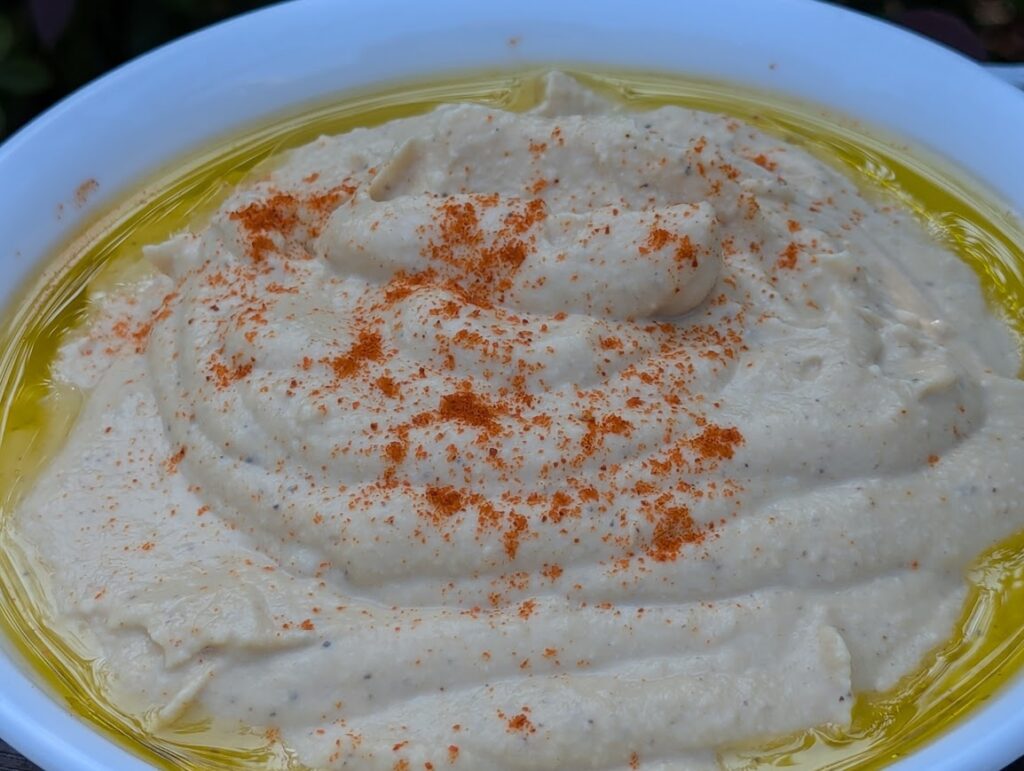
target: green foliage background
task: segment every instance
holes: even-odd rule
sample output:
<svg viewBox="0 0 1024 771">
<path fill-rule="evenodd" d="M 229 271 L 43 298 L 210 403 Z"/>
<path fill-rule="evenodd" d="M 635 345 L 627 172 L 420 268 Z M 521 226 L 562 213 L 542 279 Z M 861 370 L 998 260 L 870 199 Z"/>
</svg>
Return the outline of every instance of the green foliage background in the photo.
<svg viewBox="0 0 1024 771">
<path fill-rule="evenodd" d="M 0 0 L 0 139 L 58 99 L 115 66 L 167 41 L 225 18 L 269 4 L 264 0 Z M 956 16 L 971 29 L 965 31 L 993 61 L 1024 61 L 1024 0 L 934 0 L 922 2 L 891 0 L 850 0 L 841 3 L 872 14 L 897 19 L 908 10 L 927 8 Z"/>
</svg>

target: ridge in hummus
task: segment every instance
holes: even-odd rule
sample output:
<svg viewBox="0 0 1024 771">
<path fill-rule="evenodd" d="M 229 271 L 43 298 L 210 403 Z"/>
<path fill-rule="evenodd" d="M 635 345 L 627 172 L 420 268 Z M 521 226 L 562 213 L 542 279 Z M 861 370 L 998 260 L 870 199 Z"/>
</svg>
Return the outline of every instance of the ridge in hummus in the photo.
<svg viewBox="0 0 1024 771">
<path fill-rule="evenodd" d="M 804 151 L 732 118 L 671 106 L 634 114 L 554 72 L 541 105 L 519 115 L 469 103 L 317 140 L 238 188 L 207 222 L 144 251 L 152 269 L 140 281 L 97 298 L 87 328 L 63 344 L 52 378 L 88 396 L 69 438 L 12 515 L 10 539 L 48 571 L 54 614 L 98 654 L 112 701 L 151 729 L 203 715 L 265 731 L 310 768 L 457 769 L 714 768 L 717 750 L 827 723 L 848 724 L 853 693 L 890 688 L 952 631 L 966 597 L 965 569 L 986 547 L 1024 528 L 1024 385 L 1011 332 L 987 309 L 971 269 L 928 237 L 909 212 L 864 198 L 853 183 Z"/>
</svg>

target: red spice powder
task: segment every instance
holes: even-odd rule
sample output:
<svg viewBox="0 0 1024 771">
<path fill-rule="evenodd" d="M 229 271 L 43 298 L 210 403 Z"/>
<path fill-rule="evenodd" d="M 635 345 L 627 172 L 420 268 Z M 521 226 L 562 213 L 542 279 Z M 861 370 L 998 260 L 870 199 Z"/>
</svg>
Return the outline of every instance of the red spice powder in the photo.
<svg viewBox="0 0 1024 771">
<path fill-rule="evenodd" d="M 406 459 L 424 460 L 433 451 L 446 458 L 452 473 L 423 488 L 416 514 L 450 538 L 448 529 L 462 524 L 461 512 L 474 511 L 479 542 L 499 539 L 507 561 L 516 561 L 521 545 L 541 536 L 577 538 L 581 527 L 606 528 L 598 534 L 607 544 L 622 545 L 623 560 L 670 562 L 716 533 L 693 519 L 702 496 L 728 495 L 737 488 L 727 480 L 702 478 L 733 457 L 743 438 L 737 428 L 714 425 L 698 415 L 705 408 L 687 386 L 696 362 L 725 367 L 743 348 L 736 320 L 701 324 L 648 323 L 634 336 L 625 330 L 599 339 L 600 351 L 636 353 L 637 361 L 623 376 L 644 384 L 643 398 L 623 392 L 610 401 L 600 387 L 575 389 L 577 423 L 562 427 L 540 409 L 545 401 L 526 390 L 529 377 L 541 373 L 522 352 L 539 340 L 528 320 L 503 307 L 501 294 L 536 246 L 532 230 L 548 216 L 543 200 L 476 195 L 434 199 L 434 220 L 420 231 L 424 270 L 392 276 L 373 306 L 361 307 L 353 325 L 355 341 L 342 355 L 302 360 L 303 377 L 335 380 L 331 390 L 359 395 L 351 407 L 375 411 L 372 433 L 380 442 L 372 449 L 385 464 L 371 495 L 388 496 L 413 489 L 413 479 L 401 477 Z M 422 361 L 417 371 L 401 371 L 402 388 L 382 364 L 389 357 L 380 329 L 394 306 L 422 289 L 431 289 L 421 322 L 439 345 L 438 360 Z M 344 192 L 318 199 L 278 193 L 233 213 L 255 246 L 310 231 L 311 212 L 336 206 Z M 649 427 L 651 414 L 665 415 L 664 448 L 643 445 L 642 475 L 661 474 L 655 483 L 629 476 L 637 471 L 615 465 L 607 446 L 631 441 L 635 424 Z M 516 435 L 532 432 L 562 439 L 557 451 L 542 459 L 547 482 L 531 493 L 516 493 L 515 475 L 524 463 Z M 477 391 L 473 380 L 453 377 L 455 345 L 507 370 L 507 386 L 493 382 Z M 494 581 L 493 605 L 520 600 L 510 593 L 527 591 L 538 576 L 554 583 L 564 575 L 561 565 L 545 564 L 534 572 L 507 573 Z M 690 238 L 655 223 L 639 246 L 641 254 L 668 248 L 679 263 L 696 263 L 698 250 Z M 510 479 L 508 494 L 491 502 L 469 491 L 475 478 L 474 462 Z M 253 362 L 216 359 L 211 366 L 213 382 L 224 388 L 251 373 Z M 289 292 L 287 283 L 268 282 L 265 295 L 247 301 L 250 321 L 265 317 L 275 295 Z M 693 416 L 700 428 L 694 435 L 679 437 L 667 413 Z M 444 437 L 445 433 L 463 433 L 459 425 L 477 429 L 476 445 L 464 451 Z M 387 419 L 399 397 L 413 406 L 414 417 L 396 425 Z M 639 514 L 651 529 L 649 543 L 635 546 L 635 515 Z M 508 721 L 512 731 L 533 731 L 526 709 Z M 620 492 L 638 502 L 639 512 L 615 513 Z M 526 620 L 536 611 L 533 599 L 519 603 L 517 613 Z M 653 336 L 654 348 L 645 353 L 640 333 Z M 409 443 L 413 429 L 425 429 L 415 445 Z M 326 388 L 310 389 L 310 399 L 320 399 Z M 414 537 L 427 544 L 419 522 Z M 559 479 L 571 465 L 576 478 Z M 255 275 L 269 267 L 246 266 Z M 460 328 L 455 319 L 469 321 L 474 326 Z M 622 358 L 606 352 L 605 363 Z M 439 387 L 428 378 L 439 376 L 444 384 Z M 728 301 L 724 294 L 708 306 Z M 395 528 L 397 516 L 384 521 Z"/>
<path fill-rule="evenodd" d="M 698 264 L 697 257 L 697 251 L 688 235 L 681 235 L 678 240 L 678 245 L 674 253 L 675 260 L 681 264 L 688 263 L 693 267 L 696 268 Z"/>
<path fill-rule="evenodd" d="M 277 193 L 264 200 L 256 201 L 229 214 L 231 220 L 238 221 L 251 233 L 277 232 L 287 236 L 300 222 L 298 211 L 300 201 L 296 196 L 288 193 Z"/>
<path fill-rule="evenodd" d="M 248 361 L 244 363 L 233 362 L 231 365 L 227 365 L 215 358 L 210 365 L 212 376 L 207 379 L 212 379 L 218 389 L 223 390 L 229 387 L 234 383 L 248 376 L 253 371 L 253 361 Z"/>
<path fill-rule="evenodd" d="M 503 711 L 499 710 L 497 713 L 500 719 L 506 722 L 507 726 L 507 732 L 512 733 L 535 733 L 536 729 L 526 713 L 530 710 L 526 707 L 522 707 L 523 711 L 511 717 L 507 717 Z"/>
<path fill-rule="evenodd" d="M 462 493 L 450 486 L 437 487 L 433 486 L 428 486 L 425 491 L 425 495 L 435 514 L 436 519 L 443 520 L 462 510 L 464 498 Z"/>
<path fill-rule="evenodd" d="M 478 530 L 483 531 L 498 528 L 502 521 L 502 515 L 493 505 L 486 501 L 481 501 L 478 505 Z"/>
<path fill-rule="evenodd" d="M 546 205 L 542 199 L 537 198 L 524 202 L 521 212 L 514 210 L 505 215 L 503 222 L 510 232 L 519 235 L 524 234 L 546 218 L 547 214 Z M 504 234 L 498 233 L 499 238 Z"/>
<path fill-rule="evenodd" d="M 408 444 L 407 440 L 397 440 L 388 443 L 385 448 L 385 455 L 391 462 L 397 465 L 405 459 L 408 449 Z"/>
<path fill-rule="evenodd" d="M 500 411 L 498 407 L 490 404 L 471 390 L 461 390 L 454 393 L 445 395 L 441 397 L 437 415 L 442 419 L 460 422 L 480 428 L 487 429 L 494 429 Z"/>
<path fill-rule="evenodd" d="M 557 523 L 562 521 L 566 517 L 574 514 L 578 514 L 578 507 L 575 511 L 569 508 L 573 501 L 569 495 L 563 491 L 557 491 L 550 497 L 550 508 L 545 516 L 545 520 Z"/>
<path fill-rule="evenodd" d="M 531 615 L 535 612 L 536 606 L 536 602 L 532 599 L 528 599 L 519 604 L 518 615 L 524 619 L 529 619 Z"/>
<path fill-rule="evenodd" d="M 508 518 L 510 524 L 509 529 L 504 532 L 503 537 L 503 543 L 506 555 L 510 561 L 515 559 L 519 548 L 520 541 L 529 528 L 529 523 L 526 517 L 513 511 Z"/>
<path fill-rule="evenodd" d="M 427 269 L 413 274 L 400 271 L 395 274 L 384 288 L 384 294 L 385 302 L 389 305 L 393 305 L 413 294 L 417 289 L 436 283 L 438 279 L 436 271 Z"/>
<path fill-rule="evenodd" d="M 229 214 L 229 219 L 239 222 L 248 234 L 250 256 L 257 262 L 262 261 L 268 253 L 274 250 L 275 245 L 269 234 L 275 233 L 288 238 L 301 224 L 303 210 L 311 214 L 314 221 L 306 225 L 311 237 L 317 234 L 322 223 L 344 198 L 351 196 L 357 190 L 354 186 L 343 184 L 324 192 L 300 196 L 291 193 L 275 192 L 265 199 L 253 202 Z"/>
<path fill-rule="evenodd" d="M 557 580 L 563 573 L 563 568 L 556 564 L 545 564 L 540 572 L 546 578 L 551 581 Z"/>
<path fill-rule="evenodd" d="M 645 254 L 662 249 L 668 243 L 675 240 L 675 236 L 667 230 L 659 227 L 656 227 L 651 230 L 645 243 L 639 250 L 641 254 Z"/>
<path fill-rule="evenodd" d="M 168 473 L 175 473 L 180 463 L 185 457 L 187 450 L 186 446 L 181 446 L 173 455 L 169 457 L 165 464 L 165 468 Z"/>
<path fill-rule="evenodd" d="M 690 440 L 691 445 L 698 452 L 700 457 L 704 459 L 711 459 L 724 460 L 733 458 L 736 447 L 743 443 L 744 439 L 740 431 L 734 427 L 725 428 L 712 424 L 708 424 L 700 435 Z"/>
<path fill-rule="evenodd" d="M 381 335 L 374 331 L 363 330 L 359 334 L 357 341 L 347 353 L 341 356 L 320 360 L 332 368 L 337 379 L 345 379 L 354 376 L 366 362 L 378 361 L 383 357 Z"/>
<path fill-rule="evenodd" d="M 436 220 L 442 241 L 434 247 L 438 252 L 445 251 L 450 254 L 451 250 L 457 246 L 474 246 L 483 243 L 483 234 L 479 226 L 479 219 L 476 207 L 470 202 L 460 202 L 445 200 L 438 208 L 439 215 Z"/>
<path fill-rule="evenodd" d="M 594 454 L 603 444 L 605 435 L 611 434 L 628 436 L 632 428 L 632 424 L 616 415 L 609 414 L 599 421 L 591 415 L 585 415 L 584 420 L 588 429 L 580 441 L 583 457 L 588 457 Z"/>
<path fill-rule="evenodd" d="M 139 324 L 135 331 L 130 331 L 128 321 L 123 319 L 115 323 L 112 328 L 114 336 L 123 340 L 128 340 L 134 343 L 134 349 L 136 353 L 141 353 L 146 349 L 153 326 L 171 315 L 171 305 L 178 296 L 178 291 L 173 291 L 165 295 L 160 305 L 146 322 Z"/>
<path fill-rule="evenodd" d="M 452 277 L 446 286 L 463 294 L 468 302 L 487 307 L 492 299 L 511 287 L 511 277 L 533 248 L 534 239 L 526 237 L 527 232 L 546 217 L 546 207 L 542 199 L 521 200 L 508 199 L 509 211 L 502 217 L 502 226 L 494 232 L 485 233 L 480 226 L 480 210 L 495 207 L 500 203 L 500 196 L 476 195 L 472 201 L 443 199 L 437 207 L 433 221 L 438 237 L 429 240 L 422 253 L 430 261 L 444 267 Z"/>
<path fill-rule="evenodd" d="M 662 249 L 670 244 L 676 244 L 674 255 L 675 260 L 681 265 L 688 263 L 694 267 L 698 266 L 697 250 L 688 235 L 682 234 L 675 234 L 655 224 L 649 232 L 646 240 L 638 249 L 640 254 L 645 255 Z"/>
<path fill-rule="evenodd" d="M 661 513 L 660 517 L 655 526 L 651 544 L 646 553 L 653 559 L 660 562 L 673 561 L 679 556 L 680 551 L 684 545 L 702 543 L 707 535 L 692 519 L 689 508 L 685 506 L 678 506 L 667 509 Z"/>
<path fill-rule="evenodd" d="M 775 264 L 781 269 L 794 270 L 796 267 L 800 248 L 798 244 L 794 242 L 790 242 L 783 251 Z"/>
<path fill-rule="evenodd" d="M 397 398 L 400 394 L 398 386 L 392 378 L 388 376 L 380 376 L 375 382 L 375 384 L 382 393 L 389 398 Z"/>
</svg>

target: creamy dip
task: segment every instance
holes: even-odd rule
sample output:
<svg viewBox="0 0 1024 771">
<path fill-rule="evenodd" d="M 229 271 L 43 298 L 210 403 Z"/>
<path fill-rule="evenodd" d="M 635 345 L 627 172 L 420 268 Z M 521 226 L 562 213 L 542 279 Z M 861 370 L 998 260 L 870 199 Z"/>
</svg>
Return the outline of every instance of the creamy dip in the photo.
<svg viewBox="0 0 1024 771">
<path fill-rule="evenodd" d="M 151 728 L 209 716 L 264 731 L 312 768 L 479 769 L 689 768 L 714 765 L 716 749 L 826 723 L 847 724 L 854 692 L 890 687 L 951 632 L 966 597 L 965 568 L 984 548 L 1024 526 L 1024 391 L 1014 339 L 985 306 L 976 277 L 956 256 L 933 242 L 909 213 L 863 197 L 854 184 L 806 152 L 731 118 L 673 107 L 631 114 L 556 72 L 539 107 L 521 115 L 463 104 L 313 142 L 237 189 L 208 222 L 144 251 L 154 270 L 143 280 L 97 297 L 87 328 L 64 344 L 52 378 L 88 395 L 72 435 L 12 516 L 12 543 L 45 569 L 57 626 L 96 654 L 112 702 Z"/>
</svg>

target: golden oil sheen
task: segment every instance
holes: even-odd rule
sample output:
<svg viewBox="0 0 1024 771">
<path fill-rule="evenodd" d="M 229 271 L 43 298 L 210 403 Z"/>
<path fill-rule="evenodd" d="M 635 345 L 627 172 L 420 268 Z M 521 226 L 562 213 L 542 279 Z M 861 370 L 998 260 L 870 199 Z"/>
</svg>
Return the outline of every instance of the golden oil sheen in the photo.
<svg viewBox="0 0 1024 771">
<path fill-rule="evenodd" d="M 482 73 L 361 93 L 253 128 L 177 165 L 92 224 L 53 259 L 6 314 L 0 352 L 0 629 L 49 689 L 121 745 L 159 767 L 193 769 L 299 769 L 297 762 L 258 727 L 243 728 L 186 715 L 171 728 L 148 732 L 145 720 L 122 713 L 105 699 L 102 669 L 71 629 L 56 629 L 46 614 L 45 584 L 3 523 L 20 497 L 65 438 L 82 402 L 82 394 L 53 384 L 48 374 L 62 339 L 86 320 L 91 296 L 129 281 L 143 268 L 141 249 L 207 217 L 237 184 L 286 151 L 316 138 L 423 112 L 445 102 L 470 101 L 521 111 L 540 101 L 542 70 L 512 73 Z M 1019 224 L 983 191 L 942 164 L 819 109 L 725 84 L 669 76 L 592 72 L 574 72 L 586 84 L 639 110 L 671 104 L 733 115 L 808 150 L 856 180 L 865 191 L 912 209 L 932 236 L 962 257 L 978 274 L 991 305 L 1024 340 L 1024 237 Z M 970 596 L 952 637 L 928 656 L 920 668 L 887 692 L 857 694 L 851 727 L 818 727 L 756 747 L 733 748 L 720 756 L 727 769 L 751 769 L 766 766 L 839 769 L 883 767 L 910 753 L 995 694 L 1024 664 L 1024 536 L 1023 532 L 987 551 L 969 571 Z"/>
</svg>

